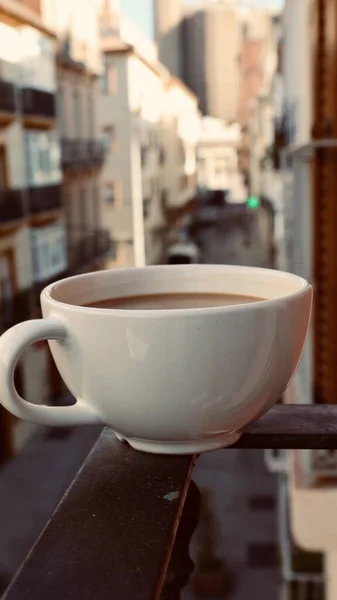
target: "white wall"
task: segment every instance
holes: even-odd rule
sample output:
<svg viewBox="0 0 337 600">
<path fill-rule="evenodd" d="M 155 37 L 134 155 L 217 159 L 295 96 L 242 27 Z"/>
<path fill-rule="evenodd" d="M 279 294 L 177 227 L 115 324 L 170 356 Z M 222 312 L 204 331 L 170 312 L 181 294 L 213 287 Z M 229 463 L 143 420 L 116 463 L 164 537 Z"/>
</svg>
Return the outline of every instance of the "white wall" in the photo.
<svg viewBox="0 0 337 600">
<path fill-rule="evenodd" d="M 41 0 L 42 4 L 42 14 L 46 24 L 58 33 L 61 38 L 71 30 L 73 59 L 77 61 L 84 62 L 92 72 L 97 73 L 101 71 L 101 59 L 99 29 L 99 23 L 100 3 L 89 0 Z"/>
<path fill-rule="evenodd" d="M 55 42 L 42 34 L 37 30 L 28 26 L 19 28 L 21 55 L 21 86 L 47 91 L 54 94 L 56 90 L 56 74 L 55 51 Z"/>
<path fill-rule="evenodd" d="M 296 135 L 295 142 L 299 144 L 308 141 L 311 137 L 312 101 L 311 61 L 312 59 L 310 38 L 311 34 L 311 23 L 310 21 L 312 0 L 302 0 L 298 1 L 290 0 L 286 0 L 283 15 L 284 47 L 283 58 L 284 80 L 284 90 L 285 100 L 289 103 L 295 103 L 296 107 Z"/>
<path fill-rule="evenodd" d="M 24 133 L 20 121 L 14 121 L 5 128 L 0 129 L 0 144 L 4 145 L 6 150 L 8 181 L 9 187 L 17 189 L 25 187 L 26 183 L 26 168 L 24 146 Z"/>
</svg>

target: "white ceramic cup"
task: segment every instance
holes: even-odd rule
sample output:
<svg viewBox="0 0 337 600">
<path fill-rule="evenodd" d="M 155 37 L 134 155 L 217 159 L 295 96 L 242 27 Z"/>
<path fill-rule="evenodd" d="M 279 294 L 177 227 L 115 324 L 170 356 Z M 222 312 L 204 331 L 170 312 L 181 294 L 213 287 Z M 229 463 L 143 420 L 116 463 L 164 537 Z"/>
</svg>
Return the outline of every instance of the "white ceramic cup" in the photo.
<svg viewBox="0 0 337 600">
<path fill-rule="evenodd" d="M 230 445 L 239 438 L 243 428 L 273 405 L 284 392 L 298 365 L 308 330 L 312 300 L 312 288 L 305 280 L 290 274 L 266 269 L 217 265 L 175 265 L 95 272 L 68 278 L 48 286 L 41 294 L 43 319 L 26 321 L 5 332 L 0 340 L 0 401 L 7 409 L 19 418 L 45 425 L 59 426 L 98 423 L 106 424 L 115 431 L 119 439 L 128 441 L 134 448 L 148 452 L 174 454 L 197 453 Z M 34 405 L 21 398 L 14 388 L 13 373 L 17 360 L 28 345 L 47 338 L 58 370 L 77 402 L 73 406 L 62 407 Z M 242 294 L 268 299 L 261 302 L 232 306 L 190 309 L 134 310 L 90 308 L 81 305 L 113 297 L 167 292 L 201 292 Z"/>
</svg>

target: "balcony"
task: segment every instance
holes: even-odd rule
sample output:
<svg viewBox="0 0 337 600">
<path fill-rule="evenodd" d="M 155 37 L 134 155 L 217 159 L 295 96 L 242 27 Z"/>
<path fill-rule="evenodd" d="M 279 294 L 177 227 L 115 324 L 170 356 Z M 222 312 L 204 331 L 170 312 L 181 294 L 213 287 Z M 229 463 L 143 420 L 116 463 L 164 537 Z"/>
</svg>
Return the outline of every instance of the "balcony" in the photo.
<svg viewBox="0 0 337 600">
<path fill-rule="evenodd" d="M 109 231 L 104 229 L 100 229 L 95 231 L 86 233 L 84 232 L 75 234 L 78 236 L 76 240 L 71 240 L 68 247 L 68 258 L 69 270 L 68 275 L 74 275 L 83 270 L 90 267 L 92 263 L 104 257 L 110 249 L 111 243 Z"/>
<path fill-rule="evenodd" d="M 15 86 L 11 83 L 0 79 L 0 112 L 15 113 L 16 108 L 15 93 Z"/>
<path fill-rule="evenodd" d="M 34 116 L 53 119 L 56 118 L 56 106 L 55 95 L 51 93 L 39 90 L 27 88 L 23 88 L 21 92 L 22 113 L 26 116 L 30 117 Z"/>
<path fill-rule="evenodd" d="M 28 196 L 28 201 L 29 211 L 31 215 L 35 215 L 39 213 L 49 211 L 58 210 L 62 209 L 61 187 L 60 185 L 54 185 L 50 186 L 31 187 L 27 190 Z"/>
<path fill-rule="evenodd" d="M 103 141 L 97 140 L 76 140 L 62 139 L 61 148 L 62 169 L 74 169 L 89 168 L 95 166 L 101 166 L 104 160 L 105 152 Z"/>
<path fill-rule="evenodd" d="M 19 220 L 24 218 L 24 203 L 23 192 L 22 190 L 18 190 L 0 189 L 0 223 L 7 223 L 11 221 Z"/>
<path fill-rule="evenodd" d="M 29 319 L 31 316 L 31 290 L 25 290 L 17 293 L 10 299 L 2 299 L 0 305 L 0 328 L 2 332 L 20 322 Z"/>
<path fill-rule="evenodd" d="M 86 66 L 84 61 L 85 53 L 85 45 L 81 48 L 79 48 L 79 44 L 73 38 L 71 35 L 67 34 L 64 38 L 60 43 L 58 52 L 57 57 L 59 63 L 63 68 L 67 68 L 82 73 L 86 71 Z M 78 58 L 84 59 L 79 61 Z"/>
<path fill-rule="evenodd" d="M 90 159 L 91 163 L 99 165 L 102 165 L 104 161 L 105 153 L 105 146 L 102 140 L 92 140 L 87 143 L 88 145 L 88 152 Z"/>
</svg>

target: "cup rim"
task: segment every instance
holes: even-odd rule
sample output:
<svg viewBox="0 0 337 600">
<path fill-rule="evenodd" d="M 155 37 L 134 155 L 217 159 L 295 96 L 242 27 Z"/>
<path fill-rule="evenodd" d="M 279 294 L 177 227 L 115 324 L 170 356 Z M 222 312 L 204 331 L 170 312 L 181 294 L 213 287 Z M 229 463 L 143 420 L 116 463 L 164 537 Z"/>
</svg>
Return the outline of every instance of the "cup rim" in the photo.
<svg viewBox="0 0 337 600">
<path fill-rule="evenodd" d="M 101 314 L 132 318 L 136 317 L 149 318 L 168 316 L 172 317 L 214 314 L 234 313 L 244 311 L 259 310 L 263 306 L 273 307 L 285 301 L 300 297 L 312 289 L 312 285 L 305 279 L 295 274 L 268 268 L 236 265 L 212 264 L 185 264 L 183 265 L 152 265 L 141 267 L 135 267 L 115 269 L 107 269 L 70 276 L 51 283 L 42 290 L 40 297 L 41 304 L 45 301 L 50 305 L 56 307 L 62 306 L 73 312 L 84 314 L 97 315 Z M 168 308 L 147 310 L 141 309 L 100 308 L 68 303 L 54 298 L 52 294 L 55 288 L 68 282 L 94 276 L 98 277 L 102 274 L 113 271 L 117 273 L 138 273 L 143 270 L 169 271 L 175 270 L 186 271 L 199 271 L 216 270 L 226 272 L 236 271 L 270 275 L 277 278 L 287 278 L 299 284 L 299 289 L 275 298 L 262 300 L 247 304 L 190 308 L 179 308 L 172 309 Z"/>
</svg>

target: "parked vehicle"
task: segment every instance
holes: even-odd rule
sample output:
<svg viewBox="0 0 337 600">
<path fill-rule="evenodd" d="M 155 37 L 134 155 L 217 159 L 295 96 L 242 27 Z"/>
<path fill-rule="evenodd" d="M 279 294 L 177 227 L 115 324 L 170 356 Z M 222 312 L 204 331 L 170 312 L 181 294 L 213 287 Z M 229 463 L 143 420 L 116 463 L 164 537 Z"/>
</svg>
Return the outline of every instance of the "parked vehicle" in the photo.
<svg viewBox="0 0 337 600">
<path fill-rule="evenodd" d="M 200 262 L 200 251 L 197 245 L 192 242 L 182 242 L 170 246 L 167 250 L 167 264 L 194 264 Z"/>
</svg>

